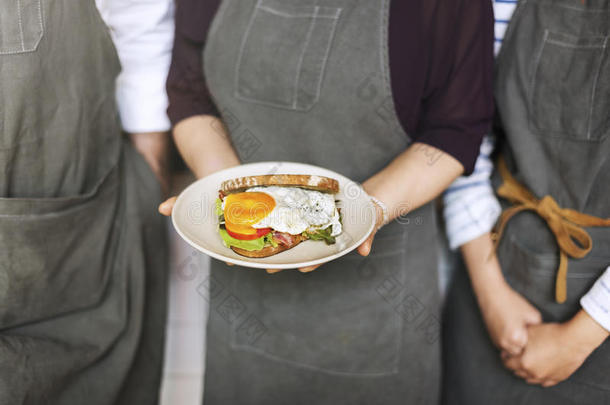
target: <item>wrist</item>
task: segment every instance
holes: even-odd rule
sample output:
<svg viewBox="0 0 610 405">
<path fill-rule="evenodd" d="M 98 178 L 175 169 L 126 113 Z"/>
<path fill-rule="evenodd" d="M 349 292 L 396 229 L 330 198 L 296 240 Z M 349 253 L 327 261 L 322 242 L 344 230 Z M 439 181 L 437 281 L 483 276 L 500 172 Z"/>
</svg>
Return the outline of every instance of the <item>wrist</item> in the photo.
<svg viewBox="0 0 610 405">
<path fill-rule="evenodd" d="M 377 228 L 381 227 L 389 222 L 389 214 L 388 209 L 385 203 L 373 196 L 369 195 L 375 207 L 376 211 L 376 224 Z"/>
<path fill-rule="evenodd" d="M 380 228 L 392 220 L 395 216 L 390 211 L 389 204 L 391 196 L 383 192 L 384 188 L 382 179 L 377 174 L 361 184 L 362 188 L 371 200 L 375 208 L 376 220 L 376 229 Z"/>
<path fill-rule="evenodd" d="M 610 333 L 605 329 L 585 311 L 581 309 L 575 316 L 564 324 L 564 326 L 567 330 L 567 342 L 575 351 L 579 352 L 585 356 L 587 356 L 604 342 L 609 337 Z"/>
</svg>

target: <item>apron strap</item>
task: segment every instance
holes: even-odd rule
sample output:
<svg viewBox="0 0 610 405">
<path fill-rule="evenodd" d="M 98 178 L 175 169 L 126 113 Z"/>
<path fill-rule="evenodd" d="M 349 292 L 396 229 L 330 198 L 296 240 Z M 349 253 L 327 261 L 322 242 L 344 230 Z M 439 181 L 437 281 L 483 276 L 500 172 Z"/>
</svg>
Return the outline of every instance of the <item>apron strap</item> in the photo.
<svg viewBox="0 0 610 405">
<path fill-rule="evenodd" d="M 610 227 L 610 218 L 601 218 L 581 213 L 575 210 L 561 208 L 550 195 L 546 195 L 542 199 L 538 199 L 524 186 L 515 179 L 508 169 L 502 155 L 496 163 L 503 182 L 497 191 L 498 195 L 512 202 L 513 206 L 504 210 L 496 225 L 496 229 L 492 235 L 494 242 L 494 249 L 497 249 L 506 225 L 513 216 L 522 211 L 530 210 L 535 212 L 546 221 L 556 240 L 560 251 L 560 260 L 556 278 L 555 300 L 559 303 L 564 303 L 567 298 L 567 282 L 568 256 L 574 258 L 583 258 L 591 251 L 593 244 L 591 237 L 583 227 Z"/>
</svg>

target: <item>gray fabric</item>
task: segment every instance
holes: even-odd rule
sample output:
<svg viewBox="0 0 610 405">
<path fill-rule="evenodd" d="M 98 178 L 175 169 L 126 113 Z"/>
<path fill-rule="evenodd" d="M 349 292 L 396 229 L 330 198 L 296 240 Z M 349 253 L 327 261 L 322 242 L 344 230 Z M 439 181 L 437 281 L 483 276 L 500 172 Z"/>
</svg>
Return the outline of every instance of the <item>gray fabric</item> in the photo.
<svg viewBox="0 0 610 405">
<path fill-rule="evenodd" d="M 212 261 L 205 386 L 204 404 L 425 404 L 436 403 L 439 390 L 439 301 L 436 253 L 436 222 L 431 204 L 381 229 L 368 259 L 353 252 L 306 275 L 292 270 L 268 276 L 264 271 L 228 266 Z M 380 170 L 407 147 L 410 140 L 398 123 L 390 91 L 387 52 L 388 1 L 236 0 L 223 2 L 212 25 L 204 53 L 205 76 L 242 162 L 277 160 L 304 162 L 329 168 L 360 182 Z"/>
<path fill-rule="evenodd" d="M 499 57 L 496 90 L 498 109 L 506 137 L 501 148 L 518 180 L 539 197 L 549 194 L 563 207 L 602 217 L 610 217 L 608 186 L 610 182 L 610 123 L 608 114 L 610 98 L 610 58 L 608 53 L 610 9 L 608 1 L 587 1 L 585 5 L 570 1 L 529 0 L 520 2 L 511 22 Z M 449 404 L 510 404 L 601 404 L 610 401 L 610 343 L 605 342 L 568 381 L 549 389 L 530 386 L 503 370 L 498 353 L 485 333 L 479 312 L 464 274 L 459 274 L 447 303 L 445 348 L 446 366 L 445 402 Z M 568 268 L 567 301 L 561 305 L 553 300 L 559 253 L 555 240 L 544 221 L 534 213 L 521 213 L 508 224 L 498 251 L 498 256 L 507 281 L 541 311 L 545 322 L 562 322 L 572 317 L 580 308 L 579 301 L 610 263 L 610 228 L 588 228 L 593 240 L 593 251 L 583 259 L 570 259 Z"/>
<path fill-rule="evenodd" d="M 106 173 L 116 166 L 120 152 L 120 129 L 114 94 L 114 80 L 120 68 L 118 59 L 108 32 L 91 0 L 77 6 L 59 0 L 20 0 L 17 6 L 2 8 L 2 33 L 7 35 L 3 41 L 13 38 L 23 29 L 25 38 L 44 27 L 44 31 L 35 49 L 26 44 L 24 51 L 2 54 L 13 48 L 3 45 L 0 49 L 0 197 L 37 198 L 70 197 L 89 193 Z"/>
<path fill-rule="evenodd" d="M 499 352 L 490 342 L 488 333 L 483 322 L 465 269 L 459 268 L 456 272 L 448 297 L 443 318 L 443 404 L 468 405 L 510 404 L 529 405 L 600 405 L 610 403 L 610 392 L 608 388 L 608 361 L 610 350 L 607 344 L 602 345 L 593 355 L 597 360 L 587 362 L 569 379 L 553 387 L 547 388 L 527 384 L 521 379 L 505 368 L 499 359 Z"/>
<path fill-rule="evenodd" d="M 0 275 L 0 404 L 156 404 L 160 377 L 165 317 L 165 237 L 163 220 L 155 213 L 155 202 L 160 199 L 158 184 L 144 160 L 122 139 L 114 97 L 114 81 L 119 69 L 118 59 L 107 30 L 97 11 L 94 1 L 22 0 L 2 9 L 0 51 Z"/>
</svg>

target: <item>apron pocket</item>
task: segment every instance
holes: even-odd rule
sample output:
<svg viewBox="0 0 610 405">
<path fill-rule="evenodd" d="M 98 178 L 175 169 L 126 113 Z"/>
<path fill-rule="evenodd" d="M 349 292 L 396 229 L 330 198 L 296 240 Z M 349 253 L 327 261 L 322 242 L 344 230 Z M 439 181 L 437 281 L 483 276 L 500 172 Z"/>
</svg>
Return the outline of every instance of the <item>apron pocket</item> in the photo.
<svg viewBox="0 0 610 405">
<path fill-rule="evenodd" d="M 310 110 L 319 99 L 323 75 L 341 8 L 314 6 L 294 6 L 278 0 L 258 0 L 251 16 L 242 40 L 237 64 L 235 96 L 239 99 L 250 102 L 298 111 Z"/>
<path fill-rule="evenodd" d="M 567 281 L 567 301 L 561 305 L 555 301 L 555 293 L 556 277 L 559 260 L 558 255 L 550 253 L 535 253 L 532 249 L 522 246 L 515 235 L 511 235 L 501 247 L 501 266 L 509 284 L 525 297 L 543 313 L 544 322 L 563 322 L 572 317 L 580 308 L 580 299 L 593 285 L 599 276 L 601 276 L 610 261 L 610 258 L 595 257 L 590 255 L 583 259 L 575 260 L 569 259 Z"/>
<path fill-rule="evenodd" d="M 366 259 L 353 252 L 335 261 L 324 264 L 321 268 L 309 274 L 302 274 L 295 270 L 289 270 L 273 275 L 268 275 L 247 269 L 235 277 L 234 291 L 267 332 L 255 342 L 249 341 L 247 335 L 240 332 L 240 328 L 231 328 L 231 343 L 234 348 L 256 353 L 270 359 L 313 370 L 336 374 L 369 376 L 394 374 L 398 371 L 402 341 L 403 319 L 388 296 L 386 289 L 389 280 L 395 286 L 398 294 L 404 285 L 406 233 L 376 238 L 373 252 Z"/>
<path fill-rule="evenodd" d="M 43 25 L 41 0 L 9 0 L 2 2 L 2 12 L 0 12 L 0 55 L 17 54 L 35 51 L 43 35 Z"/>
<path fill-rule="evenodd" d="M 50 199 L 0 199 L 0 311 L 0 329 L 17 326 L 46 319 L 95 305 L 104 292 L 113 263 L 118 240 L 115 230 L 119 229 L 115 221 L 119 206 L 118 169 L 113 169 L 91 193 L 77 197 Z"/>
<path fill-rule="evenodd" d="M 606 54 L 608 37 L 580 37 L 545 30 L 543 40 L 535 60 L 530 95 L 531 124 L 537 132 L 552 137 L 591 141 L 602 140 L 607 134 L 609 120 L 610 100 L 607 96 L 610 71 L 609 60 Z"/>
</svg>

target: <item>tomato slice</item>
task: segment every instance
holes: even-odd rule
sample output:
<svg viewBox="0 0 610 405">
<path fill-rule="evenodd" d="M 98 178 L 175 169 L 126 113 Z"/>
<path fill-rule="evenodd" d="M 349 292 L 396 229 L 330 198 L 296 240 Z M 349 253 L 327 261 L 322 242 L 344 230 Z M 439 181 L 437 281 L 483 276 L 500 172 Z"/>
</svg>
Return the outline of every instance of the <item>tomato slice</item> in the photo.
<svg viewBox="0 0 610 405">
<path fill-rule="evenodd" d="M 255 229 L 255 233 L 251 234 L 243 234 L 232 232 L 225 224 L 225 228 L 228 234 L 232 237 L 236 239 L 243 240 L 252 240 L 257 239 L 267 234 L 271 231 L 271 228 L 267 228 Z"/>
<path fill-rule="evenodd" d="M 244 235 L 255 235 L 257 230 L 257 229 L 248 224 L 236 224 L 225 218 L 225 228 L 235 234 Z"/>
</svg>

